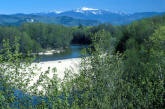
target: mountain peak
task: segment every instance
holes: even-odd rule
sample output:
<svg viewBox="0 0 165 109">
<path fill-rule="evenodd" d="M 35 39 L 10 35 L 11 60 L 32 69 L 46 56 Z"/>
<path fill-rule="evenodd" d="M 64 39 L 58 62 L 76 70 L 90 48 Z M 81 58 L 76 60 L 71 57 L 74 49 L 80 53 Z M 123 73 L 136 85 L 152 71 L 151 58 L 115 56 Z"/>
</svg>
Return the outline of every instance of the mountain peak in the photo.
<svg viewBox="0 0 165 109">
<path fill-rule="evenodd" d="M 99 9 L 97 9 L 85 7 L 81 7 L 83 8 L 79 8 L 83 11 L 95 11 Z"/>
<path fill-rule="evenodd" d="M 52 13 L 59 14 L 63 12 L 64 11 L 56 10 L 51 10 L 53 11 L 49 11 L 48 13 Z"/>
<path fill-rule="evenodd" d="M 91 8 L 85 7 L 81 7 L 83 8 L 79 8 L 74 11 L 77 12 L 81 12 L 82 13 L 88 11 L 98 11 L 100 9 Z"/>
</svg>

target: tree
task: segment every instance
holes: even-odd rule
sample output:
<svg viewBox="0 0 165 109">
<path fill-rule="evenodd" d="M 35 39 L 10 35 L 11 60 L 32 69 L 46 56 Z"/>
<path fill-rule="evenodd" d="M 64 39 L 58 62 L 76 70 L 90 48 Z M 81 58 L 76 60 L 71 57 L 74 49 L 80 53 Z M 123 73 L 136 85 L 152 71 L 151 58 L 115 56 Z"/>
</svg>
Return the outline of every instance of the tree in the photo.
<svg viewBox="0 0 165 109">
<path fill-rule="evenodd" d="M 29 90 L 27 86 L 29 84 L 30 80 L 30 78 L 25 78 L 33 75 L 29 68 L 29 71 L 26 71 L 32 60 L 32 58 L 27 53 L 26 57 L 21 53 L 20 53 L 18 40 L 20 39 L 15 38 L 14 42 L 13 40 L 13 44 L 12 48 L 10 45 L 10 41 L 6 39 L 7 40 L 3 40 L 3 44 L 0 53 L 0 108 L 4 109 L 5 108 L 11 108 L 12 105 L 18 100 L 15 94 L 17 90 L 27 91 Z M 19 102 L 18 105 L 20 105 Z"/>
<path fill-rule="evenodd" d="M 165 89 L 164 84 L 164 80 L 165 72 L 164 74 L 165 68 L 165 60 L 164 49 L 162 49 L 164 45 L 163 46 L 164 40 L 164 27 L 160 27 L 159 29 L 155 30 L 154 34 L 142 43 L 140 45 L 136 39 L 134 38 L 130 38 L 127 42 L 128 47 L 127 48 L 124 54 L 125 54 L 124 67 L 124 72 L 122 76 L 123 80 L 124 80 L 123 89 L 121 86 L 121 90 L 124 90 L 123 92 L 123 96 L 121 100 L 124 101 L 126 107 L 130 106 L 133 108 L 163 108 L 164 104 L 164 91 Z"/>
</svg>

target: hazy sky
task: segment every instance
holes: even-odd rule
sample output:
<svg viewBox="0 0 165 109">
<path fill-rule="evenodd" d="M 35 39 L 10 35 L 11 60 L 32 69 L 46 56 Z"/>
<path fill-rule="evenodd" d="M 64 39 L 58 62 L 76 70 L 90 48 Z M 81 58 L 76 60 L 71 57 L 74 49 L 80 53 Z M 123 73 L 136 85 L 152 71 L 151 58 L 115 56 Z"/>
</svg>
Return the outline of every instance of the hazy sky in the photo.
<svg viewBox="0 0 165 109">
<path fill-rule="evenodd" d="M 140 12 L 147 12 L 151 11 L 160 12 L 165 12 L 165 0 L 0 0 L 0 14 L 22 13 L 29 13 L 44 12 L 48 12 L 54 10 L 59 10 L 63 11 L 75 9 L 82 7 L 87 7 L 100 9 L 104 9 L 112 11 L 121 11 L 129 13 Z"/>
</svg>

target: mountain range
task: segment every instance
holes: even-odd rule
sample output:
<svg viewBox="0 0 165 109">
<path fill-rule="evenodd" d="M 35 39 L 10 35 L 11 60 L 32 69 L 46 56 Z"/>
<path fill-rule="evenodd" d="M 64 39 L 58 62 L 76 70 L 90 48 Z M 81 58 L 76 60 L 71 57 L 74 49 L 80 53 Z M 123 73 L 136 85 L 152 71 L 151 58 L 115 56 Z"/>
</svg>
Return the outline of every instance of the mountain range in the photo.
<svg viewBox="0 0 165 109">
<path fill-rule="evenodd" d="M 97 25 L 103 23 L 109 23 L 113 25 L 121 25 L 130 23 L 136 20 L 139 20 L 145 18 L 162 15 L 165 14 L 164 12 L 142 12 L 130 14 L 121 12 L 113 12 L 106 10 L 98 9 L 83 7 L 78 9 L 67 11 L 61 12 L 63 11 L 54 11 L 45 13 L 41 13 L 23 14 L 21 13 L 8 15 L 0 14 L 0 25 L 19 25 L 26 22 L 39 22 L 51 24 L 61 24 L 67 26 L 76 26 L 82 24 L 80 25 L 90 26 Z"/>
</svg>

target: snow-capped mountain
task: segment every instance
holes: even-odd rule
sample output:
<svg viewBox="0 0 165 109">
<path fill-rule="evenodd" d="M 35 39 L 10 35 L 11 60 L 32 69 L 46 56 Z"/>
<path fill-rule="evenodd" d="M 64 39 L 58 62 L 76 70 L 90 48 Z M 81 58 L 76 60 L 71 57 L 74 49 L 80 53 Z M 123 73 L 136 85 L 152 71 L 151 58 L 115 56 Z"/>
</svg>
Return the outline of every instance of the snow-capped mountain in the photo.
<svg viewBox="0 0 165 109">
<path fill-rule="evenodd" d="M 144 18 L 151 17 L 157 15 L 161 15 L 165 13 L 151 12 L 146 12 L 136 13 L 130 14 L 125 12 L 119 11 L 112 11 L 100 9 L 84 7 L 80 8 L 74 10 L 61 12 L 62 13 L 57 14 L 57 16 L 67 16 L 72 17 L 78 19 L 92 20 L 96 20 L 100 22 L 101 23 L 110 23 L 115 25 L 126 24 L 130 23 L 130 22 Z"/>
<path fill-rule="evenodd" d="M 90 14 L 89 13 L 97 15 L 105 14 L 110 13 L 124 15 L 128 15 L 128 13 L 120 11 L 116 11 L 114 12 L 107 10 L 98 9 L 94 8 L 82 7 L 83 8 L 79 8 L 75 10 L 72 10 L 78 13 L 88 14 L 86 13 Z"/>
<path fill-rule="evenodd" d="M 82 7 L 83 8 L 79 8 L 75 10 L 72 10 L 78 13 L 83 13 L 83 14 L 87 13 L 98 14 L 102 14 L 101 10 L 92 8 Z"/>
<path fill-rule="evenodd" d="M 165 14 L 165 13 L 151 12 L 145 12 L 130 14 L 125 13 L 121 11 L 115 12 L 114 12 L 107 10 L 98 9 L 94 8 L 82 7 L 83 8 L 74 9 L 76 10 L 64 11 L 55 10 L 48 12 L 37 13 L 27 14 L 22 14 L 4 15 L 0 15 L 0 25 L 17 25 L 26 22 L 38 22 L 49 23 L 60 24 L 70 26 L 75 26 L 80 24 L 88 26 L 101 24 L 102 23 L 109 23 L 115 25 L 127 24 L 132 22 L 133 21 L 154 16 L 159 15 Z"/>
<path fill-rule="evenodd" d="M 110 23 L 115 25 L 126 24 L 130 23 L 130 22 L 144 18 L 150 17 L 153 16 L 163 14 L 161 13 L 150 12 L 140 13 L 128 14 L 128 13 L 120 11 L 112 11 L 100 9 L 85 7 L 81 7 L 83 8 L 79 8 L 74 10 L 65 11 L 61 11 L 57 10 L 49 12 L 50 13 L 45 13 L 44 15 L 42 14 L 43 16 L 52 17 L 69 17 L 76 19 L 88 20 L 92 20 L 102 23 Z"/>
<path fill-rule="evenodd" d="M 79 8 L 74 11 L 79 12 L 92 11 L 96 11 L 100 9 L 89 8 L 87 7 L 81 7 L 83 8 Z"/>
<path fill-rule="evenodd" d="M 56 15 L 59 16 L 67 16 L 72 17 L 78 19 L 92 20 L 96 20 L 100 22 L 100 23 L 104 23 L 106 22 L 114 24 L 121 24 L 121 20 L 122 20 L 124 16 L 127 16 L 127 14 L 121 14 L 120 12 L 120 14 L 112 12 L 106 10 L 91 8 L 83 7 L 81 8 L 69 11 L 66 11 Z"/>
</svg>

